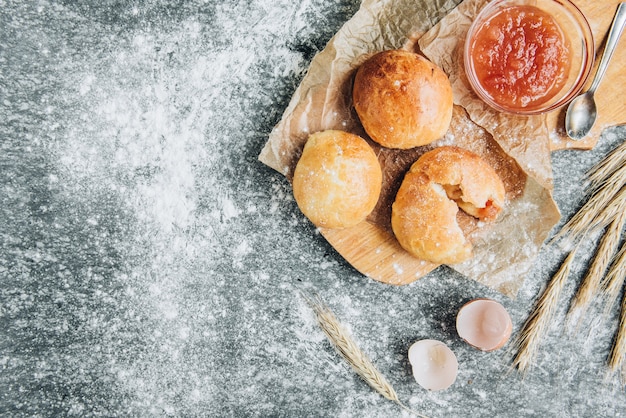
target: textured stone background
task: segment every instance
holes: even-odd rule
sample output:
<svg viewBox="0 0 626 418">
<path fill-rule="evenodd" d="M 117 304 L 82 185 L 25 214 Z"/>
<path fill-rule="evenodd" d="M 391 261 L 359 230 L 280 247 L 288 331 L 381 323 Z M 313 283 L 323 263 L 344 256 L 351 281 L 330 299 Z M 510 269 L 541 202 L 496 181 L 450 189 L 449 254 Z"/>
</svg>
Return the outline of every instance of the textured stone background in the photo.
<svg viewBox="0 0 626 418">
<path fill-rule="evenodd" d="M 593 306 L 579 333 L 563 330 L 564 314 L 589 257 L 579 258 L 534 367 L 525 379 L 510 370 L 510 350 L 481 354 L 460 341 L 454 329 L 454 317 L 461 305 L 473 297 L 492 297 L 509 308 L 517 332 L 536 297 L 564 257 L 564 250 L 546 246 L 516 300 L 510 300 L 443 267 L 409 287 L 390 287 L 362 277 L 340 258 L 298 211 L 285 178 L 257 162 L 257 156 L 316 52 L 359 7 L 358 0 L 90 1 L 0 0 L 0 416 L 400 416 L 404 412 L 372 391 L 345 366 L 326 341 L 297 292 L 302 287 L 319 293 L 410 407 L 430 416 L 616 416 L 626 410 L 626 398 L 617 378 L 606 376 L 605 362 L 617 323 L 617 309 L 601 319 L 602 306 Z M 582 203 L 582 173 L 625 138 L 625 128 L 608 130 L 593 152 L 566 151 L 554 154 L 555 196 L 566 220 Z M 405 354 L 411 343 L 420 338 L 442 339 L 456 352 L 461 367 L 457 381 L 448 391 L 428 393 L 415 383 Z"/>
</svg>

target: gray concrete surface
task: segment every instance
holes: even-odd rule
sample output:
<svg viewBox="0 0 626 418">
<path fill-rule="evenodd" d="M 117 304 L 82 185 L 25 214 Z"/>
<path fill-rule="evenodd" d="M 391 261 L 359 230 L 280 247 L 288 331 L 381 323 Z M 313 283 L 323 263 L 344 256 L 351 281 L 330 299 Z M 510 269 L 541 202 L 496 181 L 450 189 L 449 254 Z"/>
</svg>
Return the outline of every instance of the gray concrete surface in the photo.
<svg viewBox="0 0 626 418">
<path fill-rule="evenodd" d="M 590 258 L 593 240 L 575 267 L 533 369 L 524 377 L 510 370 L 511 348 L 491 353 L 479 353 L 457 338 L 453 316 L 466 300 L 486 296 L 502 302 L 511 314 L 517 333 L 537 296 L 566 254 L 557 247 L 546 246 L 514 301 L 442 267 L 414 284 L 395 288 L 366 279 L 342 260 L 298 211 L 285 178 L 257 162 L 257 156 L 315 54 L 359 7 L 358 0 L 91 1 L 0 0 L 0 416 L 280 416 L 385 417 L 409 415 L 366 386 L 331 349 L 298 292 L 302 288 L 317 292 L 334 311 L 409 407 L 432 417 L 545 417 L 620 416 L 626 412 L 626 397 L 617 377 L 607 378 L 605 362 L 617 325 L 617 309 L 601 319 L 602 306 L 594 305 L 578 334 L 563 330 L 565 311 Z M 554 153 L 555 197 L 566 220 L 582 205 L 582 174 L 626 137 L 625 128 L 607 129 L 598 147 L 592 152 L 568 151 Z M 444 340 L 458 356 L 460 368 L 457 382 L 447 391 L 428 393 L 414 382 L 406 355 L 410 343 L 423 337 Z"/>
</svg>

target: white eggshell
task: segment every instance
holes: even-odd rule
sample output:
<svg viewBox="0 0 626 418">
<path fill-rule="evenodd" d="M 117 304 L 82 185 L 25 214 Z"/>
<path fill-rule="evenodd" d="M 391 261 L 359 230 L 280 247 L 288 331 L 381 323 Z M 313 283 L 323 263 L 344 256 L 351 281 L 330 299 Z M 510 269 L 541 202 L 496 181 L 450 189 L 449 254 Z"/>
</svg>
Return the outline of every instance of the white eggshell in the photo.
<svg viewBox="0 0 626 418">
<path fill-rule="evenodd" d="M 456 326 L 459 336 L 469 344 L 478 349 L 485 351 L 492 351 L 501 348 L 508 340 L 511 334 L 512 328 L 512 321 L 509 314 L 501 304 L 493 300 L 485 299 L 477 299 L 467 303 L 462 307 L 457 315 Z"/>
<path fill-rule="evenodd" d="M 418 384 L 426 389 L 435 391 L 445 389 L 452 385 L 456 379 L 458 371 L 458 362 L 454 353 L 442 342 L 430 339 L 416 341 L 410 348 L 408 354 L 409 362 L 411 363 L 414 377 Z"/>
</svg>

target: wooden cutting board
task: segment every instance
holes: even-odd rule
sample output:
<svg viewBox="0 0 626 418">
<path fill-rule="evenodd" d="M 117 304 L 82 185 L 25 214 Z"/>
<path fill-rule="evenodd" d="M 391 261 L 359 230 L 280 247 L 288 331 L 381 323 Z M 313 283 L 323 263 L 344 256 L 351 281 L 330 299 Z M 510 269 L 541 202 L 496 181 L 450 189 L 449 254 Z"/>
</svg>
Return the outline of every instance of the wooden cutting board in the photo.
<svg viewBox="0 0 626 418">
<path fill-rule="evenodd" d="M 357 270 L 370 278 L 390 284 L 400 285 L 411 283 L 434 269 L 437 265 L 413 258 L 401 248 L 392 233 L 377 227 L 366 221 L 352 228 L 339 230 L 321 229 L 321 233 L 336 250 Z M 598 112 L 598 118 L 590 135 L 582 141 L 573 141 L 567 138 L 563 127 L 564 119 L 564 109 L 558 110 L 548 116 L 552 150 L 574 149 L 590 149 L 594 147 L 604 129 L 608 127 L 626 123 L 626 74 L 623 67 L 626 62 L 626 34 L 620 42 L 605 76 L 596 93 Z M 577 0 L 575 2 L 588 19 L 593 33 L 597 53 L 596 65 L 617 6 L 620 1 L 612 0 L 605 1 Z"/>
</svg>

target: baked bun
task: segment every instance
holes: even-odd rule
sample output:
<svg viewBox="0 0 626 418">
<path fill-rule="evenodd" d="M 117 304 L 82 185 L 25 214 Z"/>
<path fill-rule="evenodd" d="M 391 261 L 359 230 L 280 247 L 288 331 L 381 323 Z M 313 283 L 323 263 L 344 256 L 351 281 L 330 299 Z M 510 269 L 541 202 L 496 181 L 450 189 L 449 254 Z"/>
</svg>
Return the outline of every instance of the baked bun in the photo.
<svg viewBox="0 0 626 418">
<path fill-rule="evenodd" d="M 415 257 L 438 264 L 457 264 L 472 257 L 472 246 L 457 221 L 457 213 L 459 208 L 472 216 L 485 221 L 492 221 L 498 216 L 504 204 L 505 198 L 505 188 L 500 178 L 493 168 L 479 156 L 469 151 L 454 146 L 444 146 L 425 153 L 413 164 L 403 180 L 392 206 L 391 222 L 393 231 L 401 246 Z"/>
<path fill-rule="evenodd" d="M 378 53 L 370 58 L 357 69 L 353 89 L 353 101 L 355 109 L 367 134 L 380 145 L 391 148 L 407 149 L 427 144 L 442 137 L 448 129 L 452 118 L 453 101 L 451 84 L 446 74 L 438 67 L 420 55 L 405 50 L 391 50 Z"/>
<path fill-rule="evenodd" d="M 329 130 L 312 134 L 305 144 L 302 155 L 295 168 L 293 180 L 293 190 L 295 199 L 303 214 L 319 227 L 332 228 L 343 228 L 353 226 L 364 220 L 374 208 L 378 200 L 382 185 L 382 171 L 376 155 L 369 144 L 362 137 L 342 131 Z"/>
</svg>

